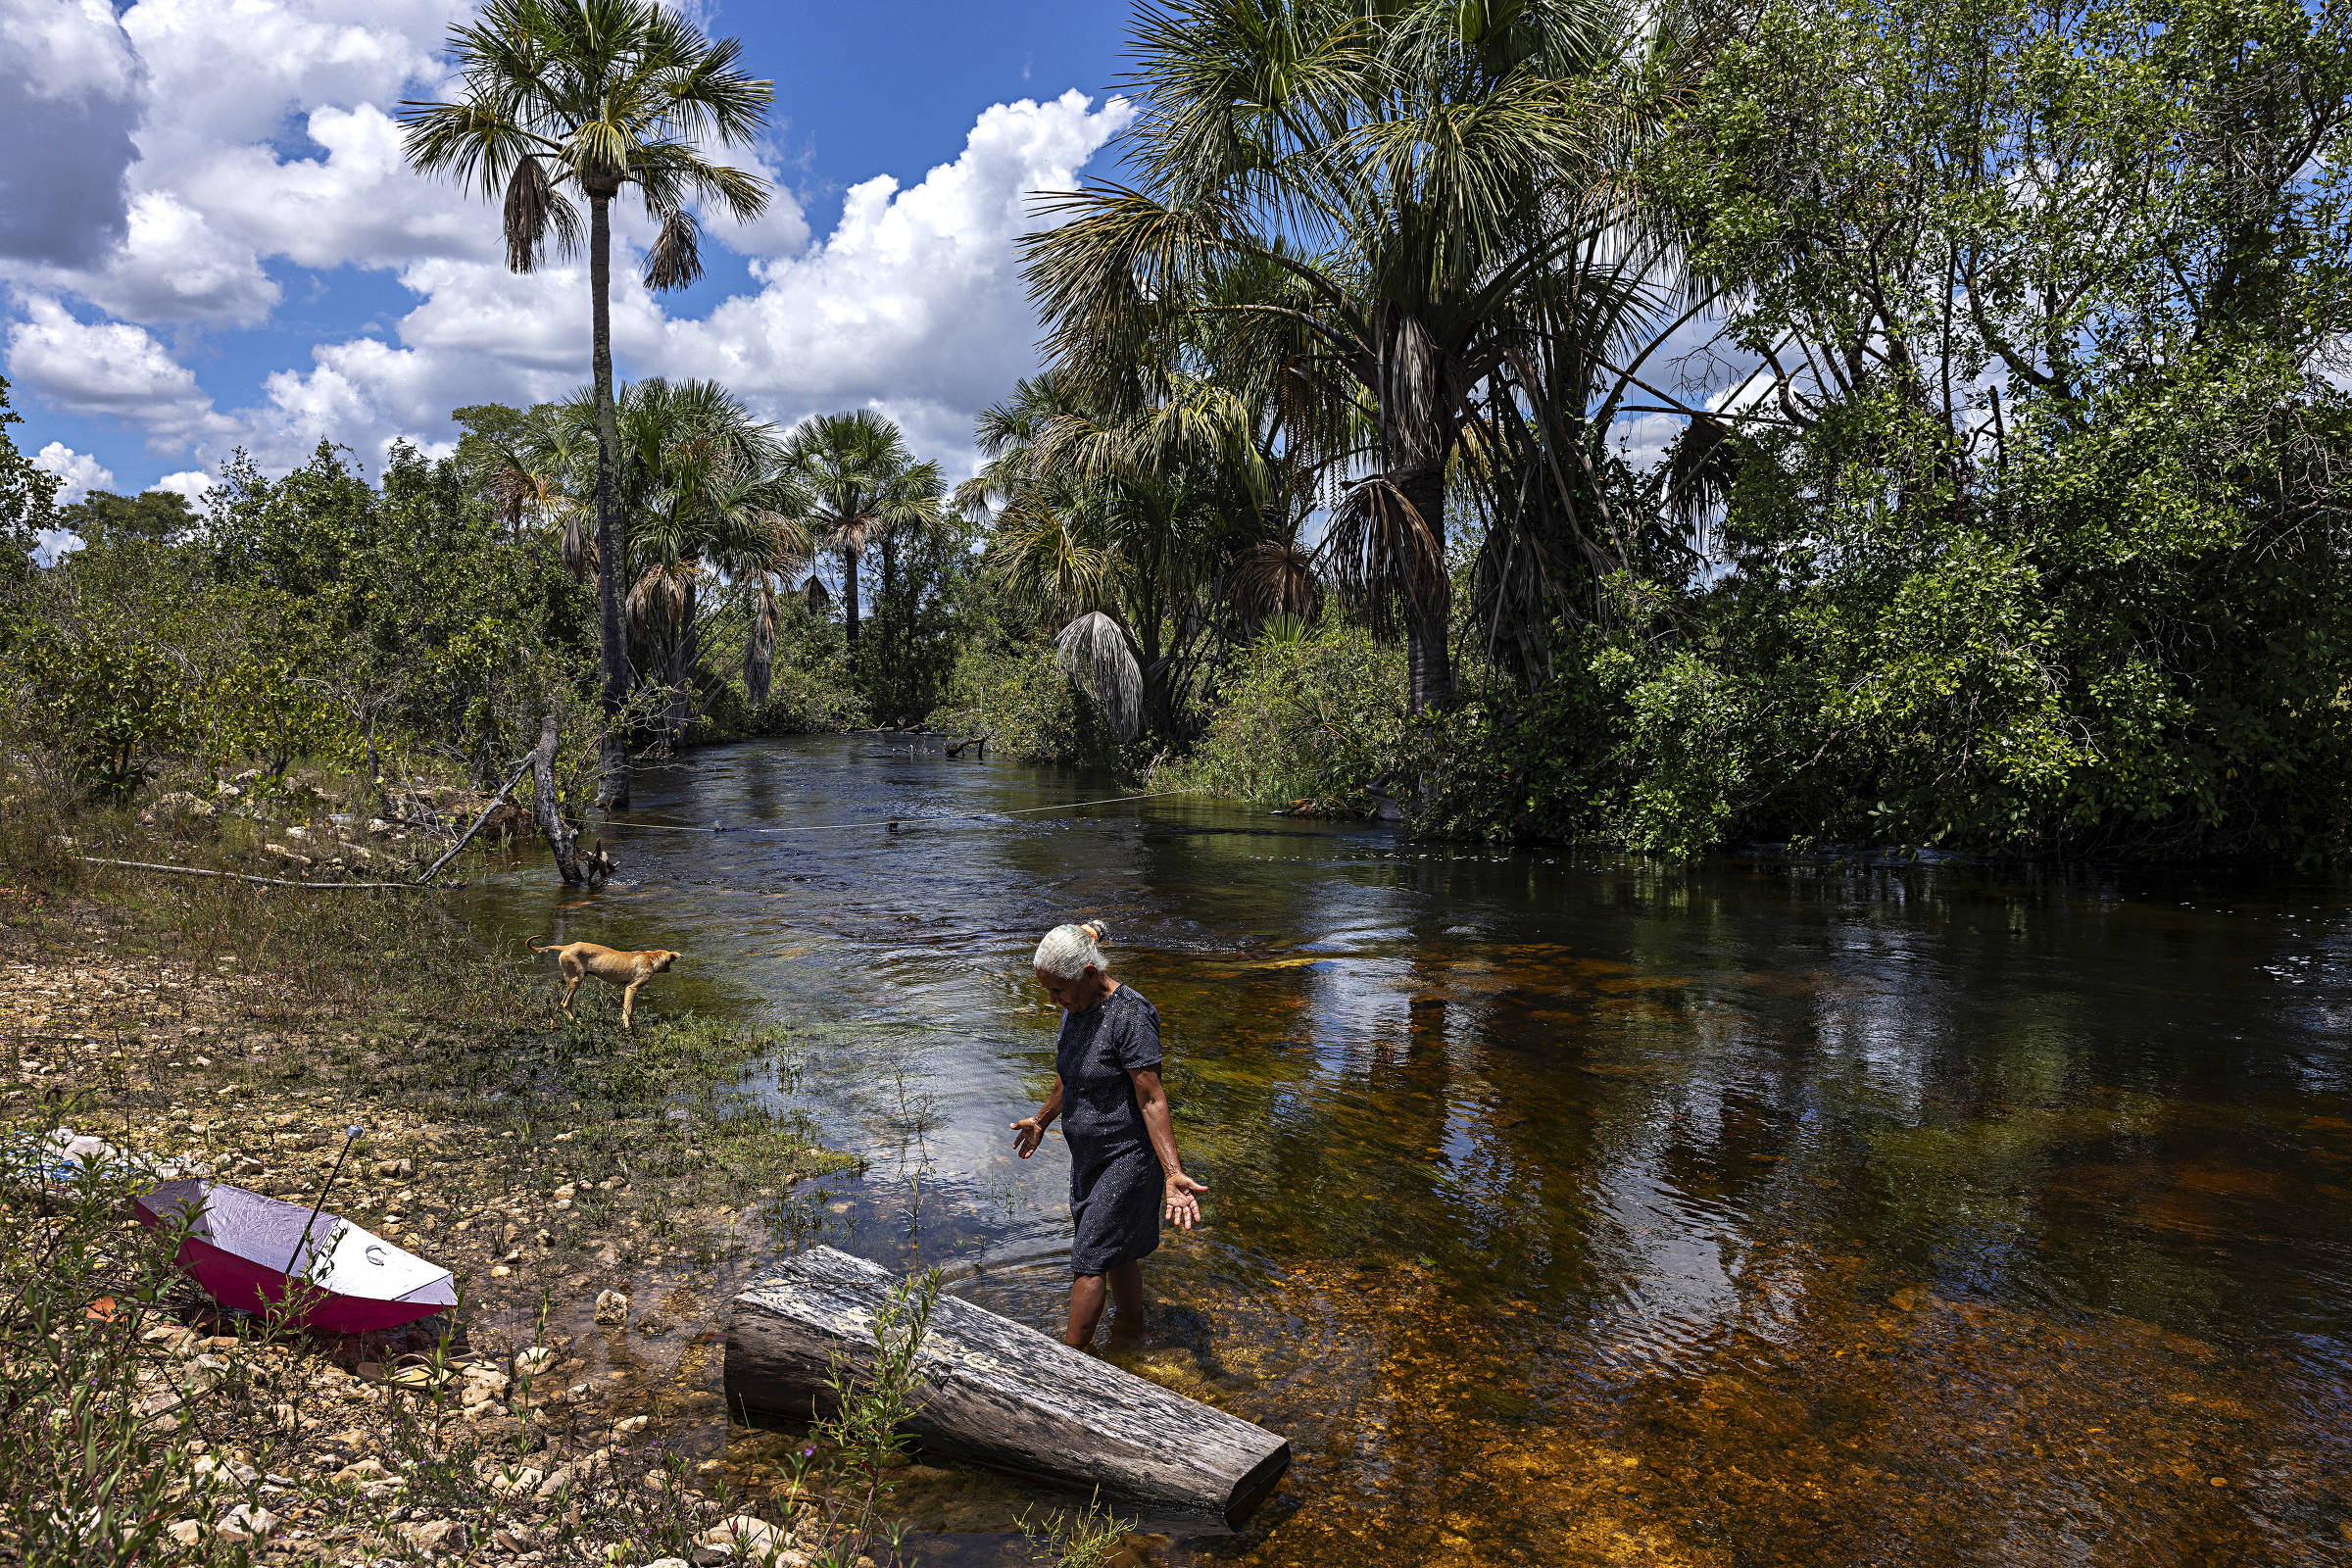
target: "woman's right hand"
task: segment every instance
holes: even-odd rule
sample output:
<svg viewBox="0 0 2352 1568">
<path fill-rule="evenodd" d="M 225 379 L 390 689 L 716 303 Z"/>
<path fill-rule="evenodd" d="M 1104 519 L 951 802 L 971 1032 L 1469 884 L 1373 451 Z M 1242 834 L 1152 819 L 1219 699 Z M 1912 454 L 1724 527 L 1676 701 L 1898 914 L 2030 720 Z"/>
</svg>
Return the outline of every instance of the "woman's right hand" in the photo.
<svg viewBox="0 0 2352 1568">
<path fill-rule="evenodd" d="M 1009 1124 L 1016 1135 L 1015 1143 L 1018 1155 L 1025 1160 L 1034 1153 L 1042 1142 L 1046 1124 L 1042 1116 L 1034 1115 Z"/>
</svg>

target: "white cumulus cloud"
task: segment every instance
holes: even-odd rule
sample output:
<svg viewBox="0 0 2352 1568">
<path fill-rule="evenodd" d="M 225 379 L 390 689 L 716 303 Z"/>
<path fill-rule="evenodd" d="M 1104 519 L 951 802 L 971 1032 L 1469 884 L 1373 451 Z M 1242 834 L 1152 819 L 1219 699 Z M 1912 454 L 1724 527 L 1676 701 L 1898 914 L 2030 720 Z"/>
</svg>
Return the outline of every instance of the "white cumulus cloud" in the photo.
<svg viewBox="0 0 2352 1568">
<path fill-rule="evenodd" d="M 203 470 L 188 470 L 164 475 L 146 488 L 150 491 L 161 491 L 175 494 L 193 505 L 215 486 L 213 478 Z"/>
<path fill-rule="evenodd" d="M 225 432 L 229 427 L 193 377 L 143 326 L 119 322 L 83 322 L 51 298 L 36 295 L 25 301 L 26 317 L 9 330 L 9 364 L 13 376 L 29 389 L 73 413 L 87 416 L 110 416 L 146 428 L 152 444 L 176 448 L 201 435 Z"/>
<path fill-rule="evenodd" d="M 62 442 L 51 441 L 30 460 L 33 466 L 55 475 L 61 480 L 54 500 L 59 507 L 74 505 L 94 490 L 111 490 L 116 482 L 112 471 L 99 463 L 95 457 L 73 450 Z"/>
<path fill-rule="evenodd" d="M 724 301 L 705 319 L 670 322 L 650 361 L 667 373 L 710 375 L 760 401 L 781 419 L 868 402 L 893 408 L 933 439 L 968 448 L 971 415 L 1034 364 L 1035 324 L 1019 274 L 1016 240 L 1040 225 L 1035 194 L 1073 187 L 1084 165 L 1131 117 L 1123 100 L 1097 107 L 1074 89 L 1055 100 L 994 106 L 979 117 L 958 159 L 934 168 L 910 189 L 884 175 L 851 188 L 836 230 L 810 253 L 755 263 L 760 291 Z"/>
<path fill-rule="evenodd" d="M 45 406 L 122 421 L 161 451 L 215 465 L 241 444 L 268 468 L 297 464 L 324 437 L 376 461 L 394 438 L 448 450 L 451 407 L 492 400 L 525 403 L 560 395 L 587 379 L 589 300 L 584 264 L 572 258 L 523 277 L 504 269 L 496 202 L 405 165 L 397 103 L 441 89 L 446 29 L 471 12 L 471 0 L 0 0 L 0 126 L 38 126 L 42 154 L 0 169 L 0 277 L 14 306 L 2 317 L 10 375 Z M 968 462 L 972 415 L 1034 366 L 1036 325 L 1018 275 L 1017 237 L 1037 226 L 1036 194 L 1069 187 L 1131 111 L 1073 92 L 980 113 L 959 152 L 908 186 L 884 176 L 852 187 L 832 232 L 815 236 L 772 148 L 736 148 L 728 156 L 777 181 L 769 212 L 750 225 L 710 219 L 706 241 L 750 260 L 751 285 L 696 317 L 673 316 L 635 276 L 653 226 L 624 200 L 616 212 L 612 333 L 622 373 L 712 376 L 783 422 L 834 408 L 871 406 L 901 420 L 918 451 Z M 292 300 L 307 318 L 334 318 L 343 269 L 388 272 L 415 300 L 405 315 L 316 341 L 235 397 L 209 395 L 188 365 L 241 331 L 279 324 Z"/>
<path fill-rule="evenodd" d="M 727 297 L 702 318 L 670 318 L 616 257 L 612 321 L 616 355 L 626 373 L 717 378 L 782 423 L 833 409 L 870 406 L 899 421 L 917 450 L 967 463 L 974 413 L 1034 367 L 1036 326 L 1019 274 L 1017 238 L 1039 226 L 1036 194 L 1074 186 L 1080 169 L 1130 117 L 1123 101 L 1097 107 L 1074 90 L 1054 101 L 993 106 L 979 117 L 960 155 L 907 189 L 884 176 L 853 188 L 833 233 L 805 254 L 762 258 L 752 265 L 758 291 Z M 488 400 L 527 402 L 557 397 L 587 380 L 589 300 L 585 267 L 576 263 L 516 276 L 500 262 L 464 256 L 423 259 L 401 269 L 401 280 L 422 299 L 398 324 L 398 344 L 370 337 L 315 348 L 312 368 L 279 370 L 267 381 L 268 405 L 236 412 L 241 440 L 266 466 L 296 462 L 324 436 L 376 459 L 395 437 L 445 448 L 452 406 Z"/>
</svg>

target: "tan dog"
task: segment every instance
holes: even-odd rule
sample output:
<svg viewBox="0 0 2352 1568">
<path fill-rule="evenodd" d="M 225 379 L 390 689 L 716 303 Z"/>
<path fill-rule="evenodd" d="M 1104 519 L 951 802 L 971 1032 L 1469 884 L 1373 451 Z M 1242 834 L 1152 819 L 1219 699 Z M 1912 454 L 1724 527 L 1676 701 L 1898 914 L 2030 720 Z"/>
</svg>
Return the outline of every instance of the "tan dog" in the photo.
<svg viewBox="0 0 2352 1568">
<path fill-rule="evenodd" d="M 571 1016 L 571 1000 L 584 979 L 590 976 L 623 988 L 623 1027 L 633 1029 L 632 1011 L 635 993 L 652 975 L 666 971 L 682 954 L 665 950 L 624 952 L 584 941 L 559 946 L 542 946 L 528 939 L 525 946 L 533 953 L 555 952 L 568 983 L 561 1004 L 566 1016 Z"/>
</svg>

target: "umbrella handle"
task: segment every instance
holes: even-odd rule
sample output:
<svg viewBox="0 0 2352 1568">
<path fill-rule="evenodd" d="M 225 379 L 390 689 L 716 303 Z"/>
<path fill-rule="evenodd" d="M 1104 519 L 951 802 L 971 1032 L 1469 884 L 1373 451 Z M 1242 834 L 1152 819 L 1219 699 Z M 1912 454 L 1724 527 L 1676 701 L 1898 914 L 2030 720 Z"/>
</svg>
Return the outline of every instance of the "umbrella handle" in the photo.
<svg viewBox="0 0 2352 1568">
<path fill-rule="evenodd" d="M 347 1138 L 299 1235 L 283 1271 L 291 1282 L 294 1272 L 294 1266 L 301 1253 L 304 1244 L 310 1240 L 311 1231 L 352 1148 L 365 1129 L 356 1125 L 347 1129 Z"/>
</svg>

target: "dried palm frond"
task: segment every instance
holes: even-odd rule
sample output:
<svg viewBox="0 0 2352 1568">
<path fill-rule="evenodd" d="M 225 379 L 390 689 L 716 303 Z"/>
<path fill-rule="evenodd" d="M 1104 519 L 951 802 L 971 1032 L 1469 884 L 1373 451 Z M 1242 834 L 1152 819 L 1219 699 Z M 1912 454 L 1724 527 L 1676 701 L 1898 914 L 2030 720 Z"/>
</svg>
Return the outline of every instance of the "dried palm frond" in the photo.
<svg viewBox="0 0 2352 1568">
<path fill-rule="evenodd" d="M 1446 588 L 1446 580 L 1443 549 L 1416 508 L 1389 478 L 1376 475 L 1349 486 L 1334 514 L 1326 543 L 1337 584 L 1379 637 L 1394 635 L 1403 610 L 1423 606 Z"/>
<path fill-rule="evenodd" d="M 829 612 L 832 602 L 831 592 L 821 577 L 811 574 L 802 586 L 801 592 L 811 612 L 821 615 Z"/>
<path fill-rule="evenodd" d="M 506 189 L 503 218 L 508 266 L 516 273 L 532 272 L 545 257 L 551 236 L 558 255 L 566 258 L 577 252 L 581 238 L 579 217 L 574 204 L 554 188 L 537 157 L 525 155 L 517 159 Z"/>
<path fill-rule="evenodd" d="M 1248 626 L 1257 627 L 1275 615 L 1290 614 L 1310 621 L 1318 607 L 1321 591 L 1311 555 L 1293 542 L 1265 541 L 1247 550 L 1231 576 L 1229 590 L 1234 605 Z"/>
<path fill-rule="evenodd" d="M 628 593 L 623 604 L 633 635 L 643 640 L 671 630 L 680 624 L 687 611 L 690 590 L 699 569 L 693 562 L 674 565 L 657 564 L 647 569 Z"/>
<path fill-rule="evenodd" d="M 659 293 L 684 287 L 699 279 L 704 270 L 699 252 L 699 230 L 692 209 L 681 207 L 664 214 L 662 228 L 645 261 L 644 279 L 649 290 Z"/>
<path fill-rule="evenodd" d="M 1106 613 L 1093 611 L 1072 620 L 1053 639 L 1063 669 L 1084 684 L 1121 741 L 1131 741 L 1140 733 L 1142 718 L 1143 677 L 1141 667 L 1124 629 Z"/>
<path fill-rule="evenodd" d="M 583 580 L 595 569 L 599 560 L 594 535 L 594 509 L 574 503 L 565 504 L 557 514 L 561 518 L 561 555 L 565 571 L 575 582 Z"/>
</svg>

